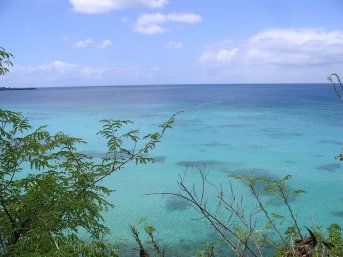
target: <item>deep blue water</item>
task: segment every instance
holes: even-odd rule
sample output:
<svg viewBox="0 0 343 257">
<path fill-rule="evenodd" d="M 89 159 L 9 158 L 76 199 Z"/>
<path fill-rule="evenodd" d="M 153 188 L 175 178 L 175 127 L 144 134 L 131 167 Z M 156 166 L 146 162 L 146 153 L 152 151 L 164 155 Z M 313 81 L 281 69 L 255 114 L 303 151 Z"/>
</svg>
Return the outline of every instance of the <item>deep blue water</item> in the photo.
<svg viewBox="0 0 343 257">
<path fill-rule="evenodd" d="M 95 134 L 101 127 L 99 121 L 104 118 L 130 119 L 136 122 L 136 127 L 143 132 L 149 132 L 177 111 L 185 111 L 177 116 L 175 127 L 168 132 L 152 154 L 158 161 L 155 165 L 140 166 L 130 165 L 124 170 L 108 178 L 104 183 L 117 190 L 109 198 L 117 207 L 104 214 L 107 225 L 111 228 L 112 234 L 109 240 L 119 240 L 120 244 L 125 245 L 125 256 L 135 256 L 127 223 L 136 224 L 139 219 L 145 218 L 156 227 L 159 239 L 162 243 L 173 245 L 187 253 L 182 256 L 194 256 L 197 248 L 207 241 L 218 241 L 216 234 L 202 221 L 194 220 L 197 215 L 192 208 L 172 197 L 148 196 L 143 194 L 154 192 L 174 192 L 178 190 L 176 182 L 179 174 L 187 170 L 187 180 L 190 184 L 199 183 L 200 178 L 196 168 L 205 168 L 209 173 L 209 180 L 217 185 L 221 184 L 226 187 L 230 180 L 228 175 L 253 173 L 259 176 L 281 177 L 289 174 L 293 175 L 291 188 L 307 190 L 307 194 L 292 202 L 302 226 L 336 223 L 343 225 L 343 165 L 334 157 L 340 152 L 343 145 L 342 131 L 343 123 L 343 103 L 338 100 L 329 84 L 254 84 L 250 85 L 185 85 L 66 88 L 48 88 L 26 91 L 0 91 L 0 108 L 21 111 L 31 119 L 34 125 L 47 124 L 52 132 L 64 131 L 72 135 L 85 138 L 89 144 L 80 149 L 95 156 L 101 156 L 105 150 L 104 140 Z M 244 187 L 233 181 L 235 194 L 244 196 L 248 210 L 255 206 Z M 285 210 L 274 201 L 270 208 L 285 215 Z M 214 203 L 215 192 L 208 188 L 208 199 Z"/>
</svg>

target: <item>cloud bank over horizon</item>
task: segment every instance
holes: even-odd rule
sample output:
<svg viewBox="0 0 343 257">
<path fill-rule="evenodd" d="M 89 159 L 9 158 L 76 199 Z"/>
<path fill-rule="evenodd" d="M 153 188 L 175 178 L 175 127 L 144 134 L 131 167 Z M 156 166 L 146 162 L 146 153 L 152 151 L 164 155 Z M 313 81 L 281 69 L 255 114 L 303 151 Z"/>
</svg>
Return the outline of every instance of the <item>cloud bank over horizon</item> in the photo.
<svg viewBox="0 0 343 257">
<path fill-rule="evenodd" d="M 225 77 L 242 77 L 242 82 L 250 83 L 252 77 L 258 78 L 262 76 L 271 80 L 264 79 L 268 82 L 275 82 L 275 76 L 270 72 L 284 70 L 282 77 L 288 77 L 287 82 L 297 82 L 299 67 L 307 68 L 305 70 L 314 71 L 318 68 L 328 67 L 333 69 L 338 65 L 342 65 L 343 41 L 343 30 L 327 31 L 320 28 L 294 29 L 284 28 L 271 28 L 257 33 L 248 38 L 243 39 L 238 42 L 228 39 L 223 40 L 217 43 L 205 45 L 203 51 L 194 56 L 193 63 L 195 69 L 204 71 L 205 76 L 198 77 L 203 80 L 185 81 L 193 83 L 199 83 Z M 125 84 L 125 77 L 129 78 L 126 84 L 140 84 L 146 73 L 150 83 L 158 83 L 163 78 L 165 71 L 157 66 L 136 65 L 104 64 L 97 66 L 83 65 L 57 60 L 47 64 L 32 66 L 25 66 L 15 65 L 8 79 L 19 77 L 23 81 L 32 81 L 34 86 L 34 78 L 39 78 L 40 83 L 51 85 L 58 84 L 58 80 L 77 79 L 92 85 L 101 84 Z M 164 45 L 169 48 L 179 49 L 184 47 L 183 43 L 170 40 Z M 76 43 L 75 47 L 85 48 L 94 43 L 90 38 Z M 113 43 L 109 40 L 105 40 L 97 47 L 105 48 Z M 180 80 L 175 83 L 185 83 Z"/>
</svg>

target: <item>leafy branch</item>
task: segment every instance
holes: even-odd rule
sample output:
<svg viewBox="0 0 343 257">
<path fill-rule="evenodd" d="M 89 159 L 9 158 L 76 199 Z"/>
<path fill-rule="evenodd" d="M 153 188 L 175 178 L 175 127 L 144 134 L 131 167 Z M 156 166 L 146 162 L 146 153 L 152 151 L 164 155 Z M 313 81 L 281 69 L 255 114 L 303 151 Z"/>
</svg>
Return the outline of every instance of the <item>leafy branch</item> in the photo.
<svg viewBox="0 0 343 257">
<path fill-rule="evenodd" d="M 13 64 L 11 60 L 13 57 L 13 55 L 11 53 L 7 52 L 5 48 L 1 47 L 0 48 L 0 75 L 5 75 L 8 71 L 9 73 L 9 67 L 13 66 Z"/>
<path fill-rule="evenodd" d="M 103 225 L 102 211 L 114 206 L 104 198 L 113 190 L 99 184 L 101 181 L 111 174 L 124 168 L 127 163 L 134 161 L 138 164 L 143 164 L 155 161 L 149 155 L 165 133 L 174 124 L 176 114 L 160 126 L 158 132 L 140 136 L 138 130 L 128 129 L 128 125 L 133 125 L 131 121 L 111 120 L 102 120 L 103 127 L 98 134 L 107 140 L 107 153 L 102 159 L 94 159 L 90 156 L 77 151 L 78 145 L 86 143 L 83 139 L 68 136 L 63 133 L 50 134 L 43 125 L 35 130 L 20 113 L 0 109 L 0 221 L 0 254 L 7 256 L 17 255 L 19 248 L 23 252 L 36 251 L 33 249 L 39 249 L 45 252 L 53 251 L 52 256 L 62 251 L 67 245 L 77 241 L 69 241 L 64 233 L 70 236 L 76 236 L 79 229 L 83 228 L 96 240 L 109 233 L 109 229 Z"/>
<path fill-rule="evenodd" d="M 333 73 L 327 78 L 329 82 L 330 81 L 333 87 L 335 93 L 341 102 L 342 100 L 343 102 L 343 97 L 342 95 L 343 91 L 343 87 L 342 82 L 338 74 L 334 73 Z"/>
</svg>

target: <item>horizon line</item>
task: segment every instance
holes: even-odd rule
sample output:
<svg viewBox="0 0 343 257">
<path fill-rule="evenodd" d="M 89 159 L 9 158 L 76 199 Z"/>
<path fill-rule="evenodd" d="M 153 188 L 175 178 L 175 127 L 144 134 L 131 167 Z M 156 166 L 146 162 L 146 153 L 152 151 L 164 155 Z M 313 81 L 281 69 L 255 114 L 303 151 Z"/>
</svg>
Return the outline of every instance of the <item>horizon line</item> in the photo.
<svg viewBox="0 0 343 257">
<path fill-rule="evenodd" d="M 332 84 L 328 82 L 321 82 L 323 83 L 317 82 L 313 83 L 309 82 L 292 82 L 288 83 L 276 82 L 277 83 L 271 82 L 267 82 L 269 83 L 185 83 L 187 84 L 178 83 L 172 84 L 174 83 L 168 84 L 133 84 L 105 85 L 91 85 L 69 86 L 41 86 L 13 87 L 9 87 L 1 86 L 1 87 L 17 89 L 25 89 L 34 88 L 38 89 L 61 88 L 80 88 L 101 87 L 152 87 L 179 86 L 207 86 L 211 85 L 220 86 L 235 86 L 242 85 L 240 86 L 255 85 L 319 85 Z"/>
</svg>

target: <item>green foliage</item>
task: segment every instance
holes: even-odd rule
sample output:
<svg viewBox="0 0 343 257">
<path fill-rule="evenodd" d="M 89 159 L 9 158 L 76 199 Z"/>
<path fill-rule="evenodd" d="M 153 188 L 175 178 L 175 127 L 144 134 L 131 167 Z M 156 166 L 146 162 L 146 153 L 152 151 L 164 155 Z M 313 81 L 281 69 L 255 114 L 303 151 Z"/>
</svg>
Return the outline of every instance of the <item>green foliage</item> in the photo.
<svg viewBox="0 0 343 257">
<path fill-rule="evenodd" d="M 215 257 L 215 246 L 212 244 L 207 244 L 209 243 L 205 244 L 204 248 L 203 250 L 198 252 L 197 255 L 199 257 Z"/>
<path fill-rule="evenodd" d="M 9 70 L 8 68 L 11 66 L 13 66 L 13 64 L 11 60 L 13 57 L 13 55 L 11 53 L 7 52 L 5 48 L 1 47 L 0 48 L 0 75 L 2 75 L 6 74 Z"/>
<path fill-rule="evenodd" d="M 159 132 L 141 136 L 138 130 L 128 130 L 126 126 L 134 123 L 126 120 L 102 120 L 103 128 L 97 133 L 106 138 L 107 142 L 107 154 L 100 161 L 77 151 L 78 145 L 86 143 L 81 139 L 69 136 L 61 132 L 54 134 L 49 133 L 44 125 L 35 129 L 29 124 L 28 120 L 19 113 L 0 109 L 0 254 L 4 256 L 81 256 L 116 256 L 115 246 L 101 242 L 103 236 L 111 232 L 103 223 L 102 212 L 113 207 L 112 203 L 107 202 L 105 197 L 113 191 L 103 186 L 99 182 L 109 175 L 122 169 L 127 162 L 134 161 L 139 164 L 153 162 L 153 158 L 146 156 L 160 140 L 166 129 L 171 127 L 174 122 L 174 116 L 169 120 L 160 126 Z M 78 231 L 82 228 L 92 237 L 90 242 L 84 242 L 78 238 Z M 148 229 L 149 234 L 154 232 Z"/>
<path fill-rule="evenodd" d="M 281 179 L 273 179 L 257 177 L 250 175 L 246 177 L 242 176 L 232 176 L 241 181 L 249 187 L 252 194 L 258 204 L 258 210 L 262 212 L 267 220 L 265 227 L 257 230 L 259 235 L 251 238 L 256 238 L 261 247 L 266 246 L 271 246 L 274 251 L 274 257 L 290 256 L 294 257 L 303 256 L 319 257 L 326 256 L 343 256 L 343 239 L 341 233 L 341 229 L 339 225 L 335 224 L 330 225 L 326 232 L 322 232 L 320 227 L 312 227 L 313 231 L 305 227 L 309 235 L 305 237 L 302 232 L 296 215 L 290 204 L 290 199 L 306 192 L 303 190 L 288 190 L 287 184 L 292 177 L 290 174 Z M 263 193 L 266 195 L 274 195 L 281 201 L 288 211 L 288 217 L 275 213 L 271 212 L 267 203 L 265 203 L 255 189 L 257 181 L 265 184 Z M 290 226 L 282 233 L 282 225 L 287 222 Z M 273 234 L 277 235 L 279 238 L 275 239 Z M 324 236 L 328 233 L 328 237 Z M 241 231 L 239 235 L 243 233 Z"/>
<path fill-rule="evenodd" d="M 328 237 L 327 241 L 333 245 L 335 245 L 334 246 L 331 251 L 332 256 L 343 256 L 343 242 L 342 231 L 341 227 L 337 224 L 331 224 L 328 229 Z"/>
<path fill-rule="evenodd" d="M 131 225 L 129 225 L 132 235 L 138 245 L 140 254 L 141 257 L 154 257 L 152 256 L 161 257 L 167 257 L 166 252 L 168 248 L 162 248 L 158 242 L 156 241 L 155 236 L 156 228 L 150 225 L 144 220 L 144 221 L 139 222 L 140 227 L 142 224 L 144 227 L 143 229 L 148 239 L 146 243 L 142 241 L 140 234 L 139 229 Z M 147 243 L 147 247 L 145 246 Z"/>
<path fill-rule="evenodd" d="M 304 239 L 298 224 L 296 215 L 290 205 L 290 198 L 305 192 L 302 190 L 297 190 L 290 192 L 287 185 L 292 176 L 288 175 L 281 179 L 273 179 L 262 177 L 255 177 L 251 174 L 247 176 L 230 176 L 236 179 L 247 185 L 251 193 L 257 204 L 257 212 L 262 214 L 265 218 L 266 222 L 264 226 L 259 228 L 249 229 L 254 236 L 251 237 L 253 243 L 258 244 L 261 248 L 266 247 L 270 247 L 274 249 L 276 253 L 279 252 L 289 252 L 292 241 L 292 239 L 297 238 Z M 288 211 L 289 217 L 281 214 L 272 212 L 262 196 L 261 198 L 261 193 L 256 189 L 257 185 L 263 185 L 263 190 L 262 194 L 265 196 L 272 196 L 279 200 L 285 206 Z M 290 223 L 286 233 L 281 230 L 285 223 Z"/>
<path fill-rule="evenodd" d="M 189 186 L 185 181 L 185 175 L 178 180 L 179 192 L 175 193 L 159 193 L 163 195 L 177 196 L 191 204 L 201 215 L 201 219 L 207 221 L 210 226 L 217 232 L 221 245 L 227 248 L 227 255 L 234 256 L 243 257 L 247 256 L 302 257 L 342 256 L 342 237 L 339 225 L 331 225 L 327 232 L 319 227 L 308 228 L 303 225 L 299 224 L 298 217 L 291 205 L 291 200 L 306 192 L 300 189 L 296 190 L 290 190 L 289 184 L 292 176 L 288 175 L 280 179 L 274 179 L 262 177 L 256 177 L 252 174 L 247 176 L 235 175 L 231 177 L 240 181 L 248 187 L 250 191 L 250 195 L 256 204 L 256 208 L 250 211 L 246 211 L 243 197 L 236 197 L 231 184 L 230 196 L 227 192 L 208 181 L 207 174 L 200 170 L 201 179 L 200 188 L 195 185 Z M 207 203 L 205 188 L 211 187 L 218 191 L 217 198 L 218 205 L 210 208 Z M 273 212 L 273 208 L 269 205 L 271 197 L 280 201 L 282 214 Z M 214 256 L 216 253 L 216 249 L 207 245 L 204 250 L 198 253 L 198 256 Z M 265 220 L 265 223 L 260 221 Z"/>
</svg>

